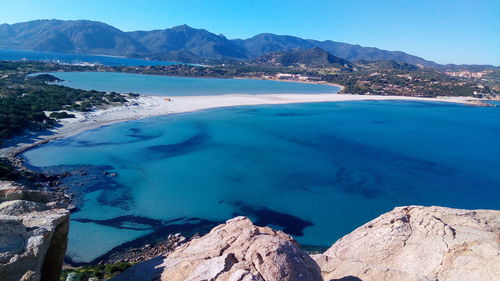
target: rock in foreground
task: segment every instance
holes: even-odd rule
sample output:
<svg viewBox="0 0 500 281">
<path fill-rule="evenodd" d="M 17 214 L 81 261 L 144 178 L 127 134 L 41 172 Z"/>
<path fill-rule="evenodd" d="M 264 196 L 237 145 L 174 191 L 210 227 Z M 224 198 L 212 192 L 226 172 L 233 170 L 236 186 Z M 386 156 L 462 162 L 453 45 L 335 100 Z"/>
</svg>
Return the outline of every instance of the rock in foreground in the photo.
<svg viewBox="0 0 500 281">
<path fill-rule="evenodd" d="M 159 257 L 131 268 L 113 280 L 122 281 L 166 280 L 171 281 L 189 280 L 194 281 L 206 280 L 233 281 L 255 280 L 262 281 L 286 280 L 365 281 L 489 281 L 500 280 L 500 211 L 486 210 L 464 210 L 436 207 L 407 206 L 397 208 L 360 227 L 338 241 L 323 254 L 311 256 L 317 263 L 299 249 L 293 239 L 282 232 L 265 227 L 254 226 L 247 218 L 241 217 L 230 220 L 214 229 L 206 236 L 190 241 L 166 256 Z"/>
<path fill-rule="evenodd" d="M 195 239 L 179 247 L 166 256 L 162 256 L 130 268 L 113 280 L 118 281 L 156 280 L 169 281 L 195 281 L 206 280 L 239 281 L 311 281 L 322 280 L 319 267 L 309 256 L 301 251 L 295 241 L 288 235 L 280 231 L 275 231 L 268 227 L 257 227 L 248 219 L 244 217 L 236 217 L 216 227 L 209 233 L 201 238 Z"/>
<path fill-rule="evenodd" d="M 397 208 L 360 227 L 338 241 L 323 254 L 313 256 L 321 268 L 324 280 L 400 281 L 404 280 L 441 281 L 456 281 L 477 280 L 486 281 L 500 280 L 500 211 L 478 210 L 464 210 L 436 207 L 409 206 Z"/>
<path fill-rule="evenodd" d="M 26 189 L 22 186 L 13 184 L 9 182 L 0 182 L 0 281 L 16 281 L 20 280 L 27 281 L 58 281 L 66 249 L 69 226 L 69 211 L 58 207 L 60 202 L 50 202 L 51 194 L 47 192 Z M 55 199 L 61 195 L 54 195 Z"/>
</svg>

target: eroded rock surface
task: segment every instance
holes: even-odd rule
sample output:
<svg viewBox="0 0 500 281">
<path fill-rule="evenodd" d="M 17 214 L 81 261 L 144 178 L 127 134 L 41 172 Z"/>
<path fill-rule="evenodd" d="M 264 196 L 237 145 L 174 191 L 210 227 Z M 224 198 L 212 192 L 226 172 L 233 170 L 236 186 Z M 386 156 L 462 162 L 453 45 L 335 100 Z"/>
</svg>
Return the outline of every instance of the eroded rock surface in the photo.
<svg viewBox="0 0 500 281">
<path fill-rule="evenodd" d="M 288 235 L 280 231 L 275 231 L 268 227 L 260 227 L 253 225 L 249 219 L 244 217 L 236 217 L 216 227 L 208 234 L 200 238 L 195 239 L 179 247 L 166 256 L 161 256 L 128 269 L 113 281 L 135 280 L 193 281 L 208 280 L 233 281 L 311 281 L 322 280 L 319 267 L 309 256 L 301 251 L 295 241 Z"/>
<path fill-rule="evenodd" d="M 69 228 L 69 211 L 59 208 L 53 209 L 62 203 L 50 200 L 57 200 L 60 195 L 56 193 L 53 197 L 47 192 L 27 189 L 22 186 L 6 182 L 0 182 L 0 281 L 16 281 L 21 280 L 28 281 L 54 281 L 58 280 L 62 265 L 67 243 L 67 236 Z"/>
<path fill-rule="evenodd" d="M 447 281 L 500 280 L 500 211 L 484 210 L 463 210 L 438 207 L 430 207 L 411 206 L 397 208 L 360 227 L 338 241 L 323 254 L 313 256 L 322 270 L 324 280 L 400 281 L 404 280 Z"/>
<path fill-rule="evenodd" d="M 311 256 L 317 263 L 299 249 L 293 239 L 282 232 L 255 226 L 246 218 L 240 217 L 230 220 L 214 229 L 207 235 L 184 244 L 166 256 L 161 256 L 131 268 L 115 279 L 115 281 L 136 280 L 166 280 L 170 281 L 191 280 L 221 280 L 225 281 L 248 280 L 266 281 L 279 280 L 372 281 L 467 281 L 479 280 L 486 281 L 500 280 L 500 211 L 486 210 L 464 210 L 436 207 L 407 206 L 397 208 L 360 227 L 338 241 L 323 254 Z"/>
</svg>

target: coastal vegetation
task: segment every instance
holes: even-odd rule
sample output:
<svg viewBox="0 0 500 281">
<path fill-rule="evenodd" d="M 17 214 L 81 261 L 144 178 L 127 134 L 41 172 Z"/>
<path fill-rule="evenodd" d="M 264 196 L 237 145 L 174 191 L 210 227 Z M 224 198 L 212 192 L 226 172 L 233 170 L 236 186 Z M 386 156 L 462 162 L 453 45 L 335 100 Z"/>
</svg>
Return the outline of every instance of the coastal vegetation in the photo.
<svg viewBox="0 0 500 281">
<path fill-rule="evenodd" d="M 279 52 L 267 54 L 254 59 L 251 63 L 255 65 L 265 66 L 292 67 L 298 67 L 305 68 L 303 67 L 316 68 L 337 68 L 340 70 L 345 70 L 349 71 L 354 69 L 354 65 L 348 61 L 335 56 L 322 49 L 315 47 L 315 48 L 304 50 L 296 50 L 288 52 Z"/>
<path fill-rule="evenodd" d="M 499 93 L 492 89 L 483 82 L 468 79 L 464 79 L 448 76 L 434 69 L 400 69 L 398 64 L 397 68 L 375 68 L 361 69 L 355 72 L 342 72 L 331 74 L 326 74 L 322 76 L 323 81 L 340 84 L 346 87 L 345 92 L 353 94 L 397 95 L 408 96 L 434 97 L 441 96 L 476 96 L 479 92 L 483 95 L 496 95 Z"/>
<path fill-rule="evenodd" d="M 68 113 L 64 111 L 62 112 L 54 112 L 50 113 L 49 117 L 51 118 L 58 119 L 75 118 L 75 115 L 73 114 Z"/>
<path fill-rule="evenodd" d="M 378 61 L 358 61 L 352 63 L 337 57 L 318 47 L 308 50 L 299 50 L 267 54 L 254 59 L 207 66 L 182 64 L 149 66 L 70 65 L 51 62 L 34 62 L 30 61 L 0 62 L 0 140 L 10 138 L 27 130 L 43 130 L 54 126 L 58 120 L 75 116 L 71 111 L 87 112 L 97 107 L 121 104 L 127 101 L 126 97 L 137 97 L 136 94 L 105 93 L 93 90 L 88 91 L 51 84 L 59 79 L 49 74 L 35 75 L 28 75 L 39 72 L 68 71 L 104 71 L 191 77 L 276 79 L 333 83 L 343 85 L 345 94 L 361 94 L 394 95 L 425 97 L 450 96 L 493 97 L 499 95 L 499 71 L 479 68 L 483 75 L 466 75 L 461 72 L 450 72 L 453 68 L 443 71 L 433 68 L 417 66 L 392 60 Z"/>
<path fill-rule="evenodd" d="M 132 263 L 124 262 L 120 262 L 112 264 L 103 264 L 83 266 L 81 267 L 64 269 L 61 274 L 60 279 L 61 281 L 68 280 L 78 280 L 83 281 L 90 280 L 109 280 L 133 265 Z"/>
<path fill-rule="evenodd" d="M 140 67 L 133 66 L 99 67 L 101 71 L 112 71 L 143 74 L 195 77 L 230 78 L 236 77 L 247 78 L 306 81 L 307 82 L 325 82 L 343 85 L 345 88 L 342 93 L 351 94 L 395 95 L 425 97 L 448 96 L 476 96 L 483 97 L 499 95 L 497 78 L 492 71 L 490 80 L 461 77 L 455 77 L 433 68 L 421 68 L 407 64 L 402 64 L 392 61 L 344 63 L 332 62 L 330 57 L 325 56 L 324 60 L 312 59 L 306 56 L 293 57 L 289 54 L 285 57 L 280 54 L 245 62 L 215 65 L 205 67 L 193 65 L 167 65 Z"/>
<path fill-rule="evenodd" d="M 0 62 L 0 140 L 10 138 L 27 130 L 40 130 L 49 128 L 57 124 L 57 119 L 74 117 L 74 115 L 65 111 L 78 111 L 85 112 L 100 106 L 121 104 L 127 101 L 123 95 L 114 92 L 109 93 L 76 89 L 46 83 L 58 80 L 53 75 L 28 76 L 26 75 L 33 72 L 66 69 L 69 67 L 33 62 Z M 47 117 L 46 111 L 53 111 Z M 69 68 L 76 71 L 79 67 Z"/>
<path fill-rule="evenodd" d="M 0 181 L 14 181 L 20 179 L 21 175 L 20 172 L 18 172 L 14 166 L 12 166 L 10 162 L 3 158 L 0 158 Z"/>
</svg>

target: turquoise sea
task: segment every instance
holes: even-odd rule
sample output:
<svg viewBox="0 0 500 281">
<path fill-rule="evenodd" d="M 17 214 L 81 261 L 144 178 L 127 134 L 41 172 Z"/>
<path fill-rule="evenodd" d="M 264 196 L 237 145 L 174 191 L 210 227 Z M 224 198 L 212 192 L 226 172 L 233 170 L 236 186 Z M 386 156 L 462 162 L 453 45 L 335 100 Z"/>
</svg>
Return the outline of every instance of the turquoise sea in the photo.
<svg viewBox="0 0 500 281">
<path fill-rule="evenodd" d="M 120 57 L 96 55 L 78 54 L 51 53 L 47 52 L 41 52 L 18 50 L 0 49 L 0 60 L 15 61 L 22 60 L 45 61 L 55 61 L 65 63 L 73 64 L 88 63 L 112 66 L 142 66 L 165 65 L 177 64 L 179 63 L 146 60 L 125 58 Z"/>
<path fill-rule="evenodd" d="M 327 85 L 264 80 L 243 79 L 190 78 L 169 76 L 149 75 L 109 72 L 53 72 L 49 73 L 65 81 L 56 84 L 62 85 L 74 88 L 89 90 L 112 91 L 126 93 L 130 92 L 144 94 L 175 96 L 189 96 L 210 95 L 233 94 L 267 94 L 300 93 L 310 94 L 321 93 L 335 93 L 339 91 L 339 87 Z"/>
<path fill-rule="evenodd" d="M 114 248 L 140 244 L 179 231 L 203 231 L 215 224 L 237 215 L 247 215 L 256 223 L 285 230 L 304 245 L 328 246 L 360 225 L 397 206 L 415 204 L 474 209 L 500 209 L 500 108 L 474 107 L 442 103 L 395 101 L 363 101 L 265 106 L 249 106 L 218 109 L 153 118 L 116 124 L 85 132 L 70 138 L 57 140 L 27 151 L 23 155 L 30 166 L 49 172 L 71 172 L 64 180 L 77 195 L 77 209 L 72 215 L 68 255 L 73 262 L 82 263 L 90 262 Z"/>
</svg>

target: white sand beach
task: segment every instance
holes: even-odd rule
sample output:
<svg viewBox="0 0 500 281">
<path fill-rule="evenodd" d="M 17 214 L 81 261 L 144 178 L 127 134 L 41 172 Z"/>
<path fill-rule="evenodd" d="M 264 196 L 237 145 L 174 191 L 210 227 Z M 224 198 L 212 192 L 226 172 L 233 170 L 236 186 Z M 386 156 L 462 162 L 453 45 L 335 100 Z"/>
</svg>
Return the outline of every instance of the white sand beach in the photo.
<svg viewBox="0 0 500 281">
<path fill-rule="evenodd" d="M 163 96 L 141 96 L 125 105 L 101 109 L 86 113 L 72 112 L 77 118 L 65 119 L 61 120 L 61 126 L 42 132 L 35 132 L 5 141 L 0 151 L 0 157 L 12 156 L 29 148 L 54 139 L 68 137 L 84 131 L 119 122 L 134 120 L 150 117 L 170 114 L 190 112 L 206 109 L 235 106 L 304 103 L 350 101 L 373 100 L 401 100 L 456 103 L 476 105 L 480 103 L 479 99 L 468 97 L 450 97 L 428 98 L 397 96 L 358 95 L 338 94 L 273 94 L 247 95 L 237 94 L 235 95 L 191 96 L 182 96 L 167 98 Z"/>
</svg>

